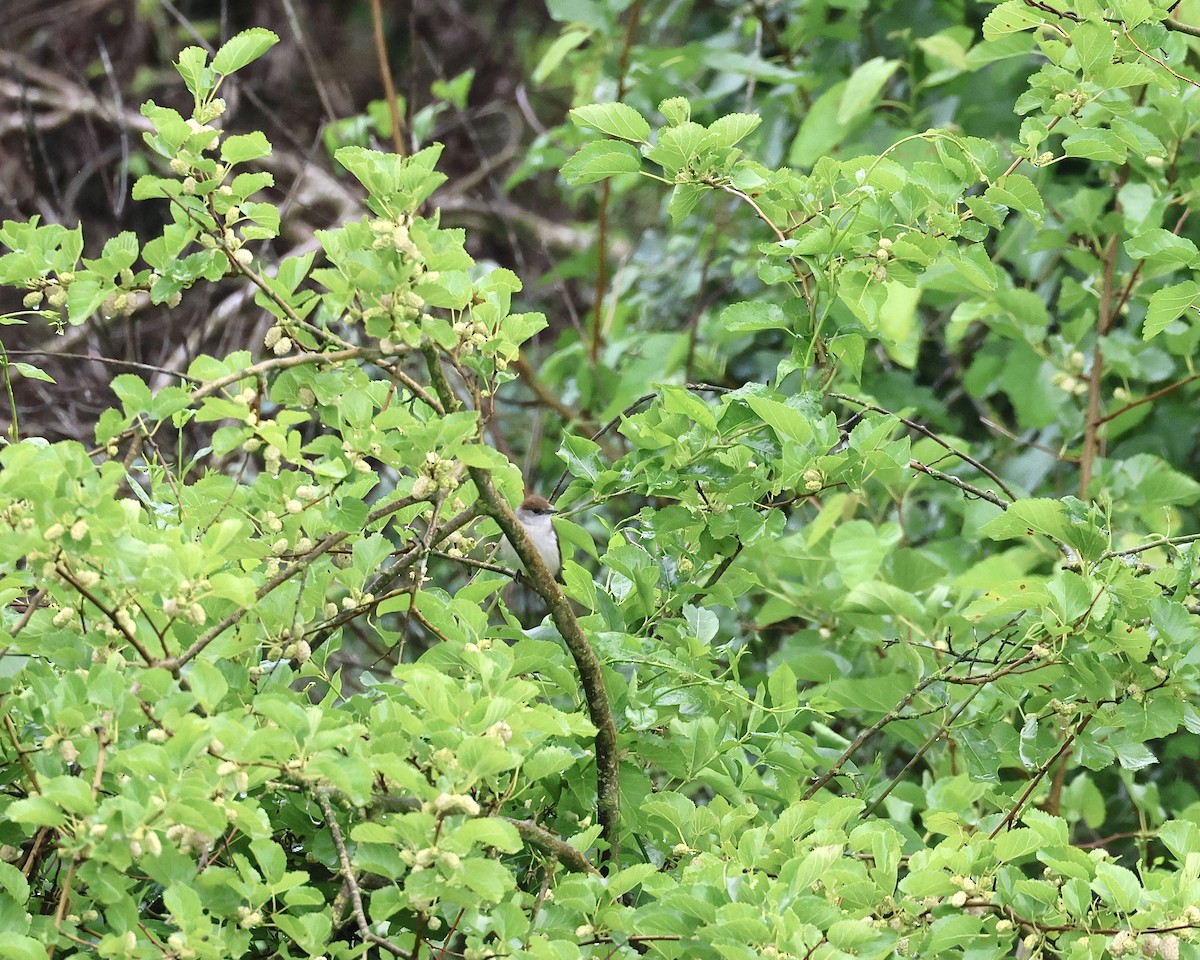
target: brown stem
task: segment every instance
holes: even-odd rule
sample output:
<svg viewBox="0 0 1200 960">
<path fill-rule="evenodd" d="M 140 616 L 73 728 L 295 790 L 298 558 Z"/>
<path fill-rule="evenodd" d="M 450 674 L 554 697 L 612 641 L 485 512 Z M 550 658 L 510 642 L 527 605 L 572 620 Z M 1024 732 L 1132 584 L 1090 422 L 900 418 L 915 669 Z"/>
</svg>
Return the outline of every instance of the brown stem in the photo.
<svg viewBox="0 0 1200 960">
<path fill-rule="evenodd" d="M 960 459 L 974 467 L 994 482 L 1014 502 L 1017 497 L 996 474 L 982 463 L 968 454 L 957 449 L 927 427 L 913 420 L 898 416 L 883 408 L 840 393 L 832 393 L 833 398 L 852 403 L 863 408 L 889 416 L 893 416 L 907 427 L 929 438 Z"/>
<path fill-rule="evenodd" d="M 399 114 L 396 91 L 389 62 L 383 26 L 383 17 L 380 0 L 371 0 L 374 40 L 381 78 L 387 103 L 392 131 L 392 139 L 395 151 L 400 157 L 405 155 L 403 136 L 403 121 Z"/>
<path fill-rule="evenodd" d="M 56 573 L 81 595 L 104 614 L 105 618 L 110 621 L 138 653 L 149 667 L 155 665 L 155 659 L 140 641 L 132 630 L 128 629 L 118 616 L 116 611 L 106 606 L 101 600 L 79 581 L 64 563 L 60 561 L 56 565 Z"/>
<path fill-rule="evenodd" d="M 510 506 L 496 490 L 490 471 L 481 467 L 468 467 L 469 473 L 476 487 L 482 509 L 495 520 L 525 567 L 528 582 L 545 601 L 553 621 L 576 664 L 590 719 L 596 728 L 595 745 L 597 776 L 597 814 L 608 849 L 604 859 L 615 869 L 619 864 L 620 818 L 619 766 L 616 728 L 603 677 L 603 667 L 581 626 L 568 599 L 531 542 Z M 460 404 L 445 374 L 435 347 L 427 342 L 422 348 L 426 358 L 431 383 L 447 410 L 454 412 Z"/>
<path fill-rule="evenodd" d="M 384 938 L 379 936 L 372 931 L 363 906 L 361 891 L 355 877 L 335 814 L 325 792 L 319 789 L 313 794 L 322 811 L 334 842 L 343 879 L 349 890 L 353 909 L 360 936 L 367 942 L 372 943 L 395 956 L 410 960 L 416 956 Z"/>
<path fill-rule="evenodd" d="M 515 827 L 524 842 L 556 860 L 572 872 L 597 874 L 598 872 L 583 853 L 532 820 L 516 820 L 504 818 Z"/>
<path fill-rule="evenodd" d="M 968 483 L 953 475 L 945 473 L 928 466 L 912 458 L 909 463 L 910 468 L 926 474 L 937 480 L 948 483 L 977 498 L 985 500 L 1003 510 L 1007 510 L 1008 504 L 991 491 L 980 488 Z"/>
<path fill-rule="evenodd" d="M 1082 734 L 1093 718 L 1094 713 L 1084 718 L 1066 739 L 1061 747 L 1049 761 L 1041 767 L 1018 798 L 1015 804 L 1002 819 L 989 835 L 989 839 L 993 839 L 1016 818 L 1038 785 L 1052 767 L 1061 760 L 1065 760 L 1078 736 Z"/>
<path fill-rule="evenodd" d="M 350 537 L 352 531 L 340 531 L 323 538 L 310 550 L 298 558 L 256 590 L 256 602 L 302 571 L 308 569 L 314 561 Z M 256 604 L 252 604 L 234 610 L 193 643 L 188 649 L 176 657 L 165 659 L 155 665 L 176 673 L 183 665 L 193 659 L 226 630 L 241 620 Z M 392 513 L 418 502 L 414 497 L 404 497 L 377 508 L 368 515 L 365 526 Z"/>
<path fill-rule="evenodd" d="M 611 196 L 611 179 L 605 179 L 602 184 L 599 208 L 597 216 L 597 258 L 591 339 L 589 352 L 591 363 L 595 365 L 603 342 L 602 327 L 604 300 L 608 279 L 608 215 Z M 629 57 L 635 39 L 640 17 L 641 0 L 634 0 L 629 10 L 625 36 L 618 62 L 616 100 L 621 101 L 625 95 Z"/>
<path fill-rule="evenodd" d="M 1137 407 L 1155 400 L 1200 378 L 1200 374 L 1195 374 L 1155 391 L 1136 401 L 1132 402 L 1101 418 L 1097 422 L 1097 426 L 1106 423 Z"/>
<path fill-rule="evenodd" d="M 1101 400 L 1100 396 L 1103 374 L 1103 360 L 1102 345 L 1113 324 L 1114 290 L 1114 274 L 1118 248 L 1118 237 L 1114 234 L 1109 240 L 1104 250 L 1102 279 L 1096 337 L 1088 383 L 1088 399 L 1083 446 L 1080 458 L 1079 498 L 1086 501 L 1088 488 L 1094 475 L 1095 461 L 1099 453 L 1101 441 L 1099 429 L 1101 424 L 1100 413 Z"/>
</svg>

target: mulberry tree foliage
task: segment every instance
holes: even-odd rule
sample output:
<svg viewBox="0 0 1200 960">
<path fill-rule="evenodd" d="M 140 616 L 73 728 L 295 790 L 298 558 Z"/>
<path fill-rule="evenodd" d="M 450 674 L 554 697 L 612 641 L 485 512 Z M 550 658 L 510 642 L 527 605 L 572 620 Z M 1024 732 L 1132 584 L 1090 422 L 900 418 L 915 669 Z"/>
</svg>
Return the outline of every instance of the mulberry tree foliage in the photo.
<svg viewBox="0 0 1200 960">
<path fill-rule="evenodd" d="M 131 196 L 167 212 L 162 235 L 95 237 L 37 218 L 0 226 L 0 282 L 25 298 L 8 323 L 87 324 L 146 305 L 168 312 L 208 284 L 236 277 L 273 323 L 255 350 L 197 358 L 166 387 L 124 372 L 88 446 L 24 435 L 10 388 L 11 429 L 0 455 L 0 953 L 11 958 L 467 957 L 864 958 L 1200 957 L 1196 500 L 1197 191 L 1200 180 L 1200 9 L 1163 0 L 760 4 L 720 18 L 683 4 L 551 3 L 559 27 L 526 66 L 533 84 L 559 84 L 577 105 L 527 149 L 509 183 L 549 178 L 596 238 L 554 268 L 584 282 L 594 302 L 576 324 L 547 324 L 530 277 L 470 256 L 464 231 L 441 224 L 437 143 L 401 155 L 329 137 L 339 171 L 363 196 L 363 215 L 317 233 L 313 251 L 274 259 L 281 220 L 263 132 L 228 133 L 223 89 L 278 39 L 261 27 L 177 56 L 191 111 L 146 102 L 148 173 Z M 519 434 L 557 507 L 566 563 L 556 583 L 514 520 L 524 478 L 505 453 Z M 504 533 L 530 573 L 517 587 L 491 551 Z M 445 104 L 465 103 L 467 75 L 438 88 Z M 3 355 L 4 381 L 43 374 Z M 354 122 L 387 130 L 390 112 L 373 108 Z"/>
</svg>

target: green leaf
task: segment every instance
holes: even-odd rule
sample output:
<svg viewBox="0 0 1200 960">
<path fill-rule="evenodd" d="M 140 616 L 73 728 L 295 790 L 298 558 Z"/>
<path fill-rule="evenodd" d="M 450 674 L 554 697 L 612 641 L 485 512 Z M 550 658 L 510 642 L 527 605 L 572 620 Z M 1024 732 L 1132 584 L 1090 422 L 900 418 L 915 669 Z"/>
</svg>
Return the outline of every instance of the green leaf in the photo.
<svg viewBox="0 0 1200 960">
<path fill-rule="evenodd" d="M 708 130 L 714 137 L 713 146 L 719 148 L 727 148 L 733 146 L 758 127 L 762 121 L 758 115 L 734 113 L 722 117 L 709 125 Z"/>
<path fill-rule="evenodd" d="M 622 870 L 607 879 L 605 883 L 605 891 L 609 898 L 616 901 L 657 872 L 658 868 L 651 864 L 644 863 L 633 865 Z"/>
<path fill-rule="evenodd" d="M 1190 280 L 1157 290 L 1150 298 L 1143 326 L 1142 335 L 1143 341 L 1147 341 L 1156 336 L 1200 302 L 1200 283 Z"/>
<path fill-rule="evenodd" d="M 10 822 L 57 828 L 66 822 L 66 814 L 52 801 L 42 796 L 37 795 L 15 801 L 8 805 L 5 811 L 6 818 Z"/>
<path fill-rule="evenodd" d="M 212 62 L 212 67 L 215 72 L 222 75 L 229 75 L 254 61 L 279 41 L 279 37 L 270 30 L 255 27 L 244 31 L 234 36 L 219 49 Z"/>
<path fill-rule="evenodd" d="M 841 525 L 834 532 L 830 547 L 830 554 L 843 581 L 849 585 L 854 585 L 874 578 L 891 548 L 899 541 L 900 531 L 894 524 L 883 530 L 865 520 L 852 520 Z"/>
<path fill-rule="evenodd" d="M 1027 177 L 1015 173 L 1009 175 L 1004 181 L 988 188 L 984 196 L 990 201 L 1002 204 L 1022 214 L 1034 225 L 1040 227 L 1044 217 L 1044 204 L 1042 198 L 1032 181 Z"/>
<path fill-rule="evenodd" d="M 952 955 L 967 947 L 978 943 L 983 926 L 982 918 L 963 913 L 957 913 L 952 915 L 940 917 L 933 924 L 930 931 L 930 938 L 924 949 L 929 957 Z"/>
<path fill-rule="evenodd" d="M 51 803 L 72 814 L 85 815 L 92 813 L 97 805 L 89 785 L 79 777 L 67 776 L 58 776 L 41 782 L 42 798 Z"/>
<path fill-rule="evenodd" d="M 1070 28 L 1070 39 L 1085 77 L 1092 77 L 1111 63 L 1115 50 L 1113 31 L 1109 24 L 1102 22 L 1086 22 Z"/>
<path fill-rule="evenodd" d="M 1122 163 L 1126 160 L 1127 151 L 1124 145 L 1116 135 L 1109 131 L 1097 130 L 1087 130 L 1067 137 L 1063 140 L 1063 149 L 1067 156 L 1117 163 Z"/>
<path fill-rule="evenodd" d="M 76 325 L 84 323 L 102 305 L 112 288 L 102 285 L 98 280 L 88 277 L 80 277 L 71 284 L 68 290 L 68 319 L 71 324 Z"/>
<path fill-rule="evenodd" d="M 272 149 L 264 134 L 258 130 L 244 135 L 233 135 L 226 138 L 221 145 L 221 157 L 224 162 L 235 164 L 257 159 L 270 155 Z"/>
<path fill-rule="evenodd" d="M 684 169 L 691 160 L 711 146 L 711 136 L 707 129 L 696 123 L 689 121 L 676 126 L 661 130 L 657 144 L 646 152 L 646 158 L 660 165 L 669 176 L 674 177 L 681 173 L 687 173 Z"/>
<path fill-rule="evenodd" d="M 1056 538 L 1061 536 L 1065 528 L 1064 519 L 1065 508 L 1061 501 L 1047 498 L 1021 500 L 1010 505 L 1007 511 L 986 524 L 982 529 L 985 534 L 995 539 L 1024 536 L 1032 532 L 1041 533 Z"/>
<path fill-rule="evenodd" d="M 197 101 L 204 100 L 212 90 L 213 82 L 213 73 L 207 66 L 207 53 L 203 48 L 191 46 L 183 49 L 175 65 L 189 90 Z"/>
<path fill-rule="evenodd" d="M 781 440 L 793 440 L 803 444 L 813 440 L 813 430 L 804 414 L 783 402 L 759 395 L 751 394 L 740 397 L 766 424 L 770 426 Z"/>
<path fill-rule="evenodd" d="M 690 102 L 685 97 L 673 97 L 661 101 L 658 108 L 669 126 L 675 126 L 690 120 L 691 112 Z"/>
<path fill-rule="evenodd" d="M 677 224 L 684 220 L 692 211 L 701 198 L 708 192 L 708 188 L 697 184 L 683 183 L 674 187 L 668 206 L 668 211 L 673 223 Z"/>
<path fill-rule="evenodd" d="M 449 103 L 459 110 L 465 110 L 471 87 L 476 71 L 472 68 L 464 71 L 449 81 L 435 80 L 431 85 L 431 95 Z"/>
<path fill-rule="evenodd" d="M 731 332 L 750 332 L 768 329 L 790 329 L 790 323 L 779 305 L 766 301 L 758 300 L 732 304 L 722 311 L 720 319 L 725 328 Z"/>
<path fill-rule="evenodd" d="M 26 379 L 52 383 L 56 382 L 53 377 L 37 366 L 21 361 L 11 361 L 7 364 L 7 368 L 15 372 Z"/>
<path fill-rule="evenodd" d="M 848 79 L 837 109 L 836 119 L 839 124 L 845 125 L 877 105 L 877 99 L 884 85 L 900 65 L 900 60 L 887 60 L 881 57 L 875 57 L 860 65 Z"/>
<path fill-rule="evenodd" d="M 1102 861 L 1096 864 L 1096 878 L 1091 884 L 1092 889 L 1107 903 L 1115 909 L 1123 913 L 1130 913 L 1138 908 L 1143 890 L 1134 872 L 1115 864 Z"/>
<path fill-rule="evenodd" d="M 541 84 L 555 71 L 566 55 L 586 42 L 593 36 L 593 30 L 582 24 L 573 24 L 566 29 L 547 49 L 531 74 L 532 81 L 536 84 Z"/>
<path fill-rule="evenodd" d="M 784 663 L 774 669 L 769 676 L 767 686 L 771 707 L 784 712 L 796 710 L 798 703 L 797 676 L 788 664 Z"/>
<path fill-rule="evenodd" d="M 1124 246 L 1127 254 L 1135 260 L 1152 259 L 1161 260 L 1168 264 L 1191 265 L 1195 260 L 1198 253 L 1197 248 L 1192 241 L 1161 228 L 1154 228 L 1125 241 Z"/>
<path fill-rule="evenodd" d="M 126 413 L 131 414 L 139 413 L 147 410 L 152 406 L 153 398 L 148 386 L 139 376 L 132 374 L 119 374 L 110 383 L 110 388 L 120 401 Z"/>
<path fill-rule="evenodd" d="M 706 402 L 684 387 L 673 385 L 665 385 L 661 388 L 663 409 L 668 413 L 679 413 L 691 419 L 707 430 L 716 431 L 717 422 L 712 409 Z"/>
<path fill-rule="evenodd" d="M 5 934 L 3 948 L 3 954 L 4 960 L 45 960 L 47 953 L 46 942 L 21 934 L 10 932 Z"/>
<path fill-rule="evenodd" d="M 983 35 L 986 40 L 993 41 L 1012 33 L 1028 30 L 1039 26 L 1046 21 L 1022 0 L 1006 0 L 991 11 L 985 19 L 983 25 Z"/>
<path fill-rule="evenodd" d="M 453 831 L 453 839 L 470 847 L 478 846 L 489 847 L 508 853 L 514 853 L 522 849 L 523 844 L 516 828 L 509 822 L 491 817 L 480 817 L 465 822 Z"/>
<path fill-rule="evenodd" d="M 561 173 L 566 182 L 575 185 L 595 182 L 625 173 L 635 173 L 641 168 L 641 156 L 631 144 L 608 141 L 595 141 L 584 146 L 563 165 Z"/>
<path fill-rule="evenodd" d="M 465 886 L 487 900 L 498 901 L 510 890 L 515 887 L 515 880 L 511 872 L 501 863 L 495 860 L 478 857 L 463 858 L 461 877 Z"/>
<path fill-rule="evenodd" d="M 570 111 L 571 120 L 578 126 L 589 126 L 609 136 L 624 140 L 643 143 L 648 141 L 650 134 L 649 124 L 637 111 L 625 104 L 617 102 L 581 106 Z"/>
</svg>

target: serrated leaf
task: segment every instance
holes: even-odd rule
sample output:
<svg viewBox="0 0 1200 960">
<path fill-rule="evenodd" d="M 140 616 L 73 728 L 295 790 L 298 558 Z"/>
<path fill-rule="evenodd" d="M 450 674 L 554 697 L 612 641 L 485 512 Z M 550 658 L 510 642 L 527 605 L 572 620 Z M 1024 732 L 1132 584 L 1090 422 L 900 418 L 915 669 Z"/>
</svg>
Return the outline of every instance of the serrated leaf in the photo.
<svg viewBox="0 0 1200 960">
<path fill-rule="evenodd" d="M 1063 143 L 1064 152 L 1069 156 L 1100 161 L 1122 163 L 1126 158 L 1126 148 L 1111 131 L 1095 130 L 1088 130 L 1066 137 Z"/>
<path fill-rule="evenodd" d="M 712 411 L 707 403 L 682 386 L 672 385 L 661 386 L 663 408 L 665 412 L 682 414 L 709 430 L 716 431 L 717 423 Z"/>
<path fill-rule="evenodd" d="M 635 147 L 627 143 L 608 141 L 597 141 L 585 145 L 562 166 L 562 175 L 567 182 L 573 185 L 592 183 L 620 174 L 637 172 L 641 165 L 641 159 Z"/>
<path fill-rule="evenodd" d="M 813 437 L 813 430 L 804 414 L 783 402 L 762 396 L 748 395 L 741 398 L 766 424 L 772 428 L 780 440 L 793 440 L 802 444 L 809 442 Z"/>
<path fill-rule="evenodd" d="M 256 27 L 244 31 L 234 36 L 219 49 L 213 60 L 212 67 L 214 71 L 222 75 L 229 75 L 254 61 L 279 41 L 279 37 L 272 31 Z"/>
<path fill-rule="evenodd" d="M 663 100 L 659 105 L 659 111 L 664 117 L 668 125 L 674 126 L 689 120 L 691 113 L 691 104 L 685 97 L 673 97 Z"/>
<path fill-rule="evenodd" d="M 175 65 L 189 90 L 197 100 L 202 100 L 210 92 L 212 83 L 212 75 L 207 66 L 207 52 L 202 48 L 194 46 L 189 46 L 180 51 L 179 57 Z"/>
<path fill-rule="evenodd" d="M 1014 502 L 1004 513 L 985 524 L 981 532 L 995 540 L 1022 537 L 1032 533 L 1040 533 L 1060 540 L 1065 530 L 1064 516 L 1065 508 L 1061 501 L 1049 498 L 1032 498 Z"/>
<path fill-rule="evenodd" d="M 570 111 L 572 121 L 578 126 L 590 126 L 609 136 L 636 142 L 646 142 L 650 134 L 649 124 L 637 111 L 625 104 L 618 102 L 585 105 Z"/>
<path fill-rule="evenodd" d="M 790 324 L 782 309 L 778 304 L 761 301 L 751 301 L 732 304 L 723 311 L 720 316 L 721 323 L 729 332 L 748 332 L 769 329 L 790 329 Z"/>
<path fill-rule="evenodd" d="M 1142 331 L 1143 341 L 1148 341 L 1160 333 L 1195 306 L 1200 299 L 1200 283 L 1193 281 L 1185 281 L 1156 291 L 1150 298 Z"/>
<path fill-rule="evenodd" d="M 676 185 L 672 192 L 668 207 L 668 211 L 673 223 L 679 223 L 692 211 L 703 195 L 707 192 L 708 188 L 697 184 L 684 183 Z"/>
<path fill-rule="evenodd" d="M 1091 77 L 1101 69 L 1111 63 L 1114 53 L 1115 47 L 1112 29 L 1107 23 L 1088 22 L 1077 25 L 1070 30 L 1070 38 L 1077 55 L 1083 74 L 1087 77 Z"/>
<path fill-rule="evenodd" d="M 35 939 L 26 935 L 9 931 L 5 936 L 4 953 L 7 960 L 44 960 L 46 953 L 46 946 L 44 940 Z"/>
<path fill-rule="evenodd" d="M 978 917 L 964 913 L 957 913 L 938 918 L 931 927 L 930 938 L 925 948 L 929 956 L 944 956 L 963 952 L 963 948 L 978 943 L 984 922 Z"/>
<path fill-rule="evenodd" d="M 254 131 L 248 134 L 228 136 L 221 145 L 221 159 L 227 163 L 239 163 L 271 155 L 272 148 L 262 131 Z"/>
<path fill-rule="evenodd" d="M 1117 758 L 1122 768 L 1133 771 L 1141 770 L 1158 762 L 1157 756 L 1143 743 L 1131 742 L 1113 744 Z"/>
<path fill-rule="evenodd" d="M 615 901 L 649 877 L 656 873 L 658 868 L 651 864 L 644 863 L 632 865 L 618 872 L 606 880 L 605 886 L 607 895 Z"/>
<path fill-rule="evenodd" d="M 1162 228 L 1154 228 L 1126 241 L 1124 245 L 1126 253 L 1135 260 L 1154 258 L 1173 264 L 1190 265 L 1198 255 L 1197 248 L 1193 242 Z"/>
<path fill-rule="evenodd" d="M 713 147 L 732 147 L 758 127 L 761 123 L 761 117 L 752 114 L 734 113 L 722 117 L 710 124 L 708 130 L 714 137 Z"/>
<path fill-rule="evenodd" d="M 79 278 L 68 287 L 68 318 L 70 323 L 74 325 L 82 324 L 101 306 L 112 287 L 106 288 L 98 281 L 90 278 Z"/>
<path fill-rule="evenodd" d="M 985 40 L 992 41 L 1012 33 L 1035 28 L 1043 23 L 1044 19 L 1031 10 L 1023 0 L 1008 0 L 993 9 L 986 18 L 983 25 L 983 33 Z"/>
<path fill-rule="evenodd" d="M 1018 174 L 1011 174 L 1001 183 L 995 184 L 987 189 L 985 196 L 989 201 L 1002 204 L 1020 213 L 1036 226 L 1041 226 L 1044 218 L 1044 203 L 1036 187 L 1028 177 Z"/>
<path fill-rule="evenodd" d="M 1123 913 L 1130 913 L 1137 909 L 1141 897 L 1142 889 L 1135 874 L 1126 868 L 1108 862 L 1098 862 L 1096 866 L 1096 878 L 1090 886 L 1105 902 Z"/>
</svg>

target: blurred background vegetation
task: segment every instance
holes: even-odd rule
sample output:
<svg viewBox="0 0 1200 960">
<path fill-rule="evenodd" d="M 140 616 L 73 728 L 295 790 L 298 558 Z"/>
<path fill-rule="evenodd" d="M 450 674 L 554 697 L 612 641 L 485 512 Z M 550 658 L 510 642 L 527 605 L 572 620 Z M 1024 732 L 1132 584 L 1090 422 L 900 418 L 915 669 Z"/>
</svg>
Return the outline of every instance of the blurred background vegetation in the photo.
<svg viewBox="0 0 1200 960">
<path fill-rule="evenodd" d="M 762 115 L 755 159 L 807 169 L 820 157 L 879 150 L 906 134 L 943 124 L 1005 144 L 1017 135 L 1011 105 L 1035 65 L 1026 57 L 973 63 L 969 50 L 991 5 L 960 0 L 769 2 L 554 0 L 550 3 L 382 2 L 208 2 L 157 0 L 12 0 L 0 6 L 0 217 L 84 225 L 90 251 L 122 229 L 152 236 L 167 208 L 128 200 L 131 183 L 154 163 L 142 145 L 144 99 L 182 108 L 186 97 L 171 62 L 186 44 L 214 46 L 252 24 L 273 29 L 283 42 L 228 89 L 230 131 L 262 129 L 276 148 L 269 162 L 285 217 L 276 257 L 311 247 L 313 231 L 361 214 L 360 194 L 330 157 L 337 144 L 394 145 L 377 42 L 381 39 L 405 124 L 399 142 L 406 151 L 434 140 L 447 144 L 440 167 L 450 180 L 434 199 L 446 223 L 465 226 L 472 255 L 513 269 L 526 284 L 523 307 L 545 311 L 552 324 L 525 373 L 526 391 L 509 391 L 497 442 L 520 458 L 533 446 L 530 477 L 554 471 L 553 445 L 526 444 L 523 438 L 556 434 L 563 419 L 585 435 L 643 394 L 651 380 L 701 380 L 731 386 L 773 375 L 777 343 L 723 332 L 715 317 L 723 306 L 761 291 L 756 264 L 761 227 L 731 198 L 705 200 L 695 215 L 669 229 L 662 193 L 642 186 L 566 188 L 556 174 L 582 138 L 564 119 L 571 105 L 620 97 L 648 114 L 667 96 L 687 96 L 701 123 L 737 109 Z M 25 351 L 70 391 L 34 381 L 18 382 L 23 433 L 90 440 L 95 417 L 113 400 L 106 384 L 116 372 L 183 369 L 194 355 L 258 347 L 268 321 L 236 280 L 191 295 L 180 312 L 143 304 L 130 315 L 56 333 L 38 324 L 8 331 L 6 344 L 16 359 Z M 913 326 L 906 349 L 912 363 L 919 355 L 933 390 L 961 365 Z M 869 96 L 849 111 L 842 104 L 845 80 L 866 64 L 875 66 Z M 0 312 L 18 309 L 9 290 Z M 892 392 L 912 389 L 906 373 Z M 886 399 L 887 379 L 873 381 Z"/>
</svg>

